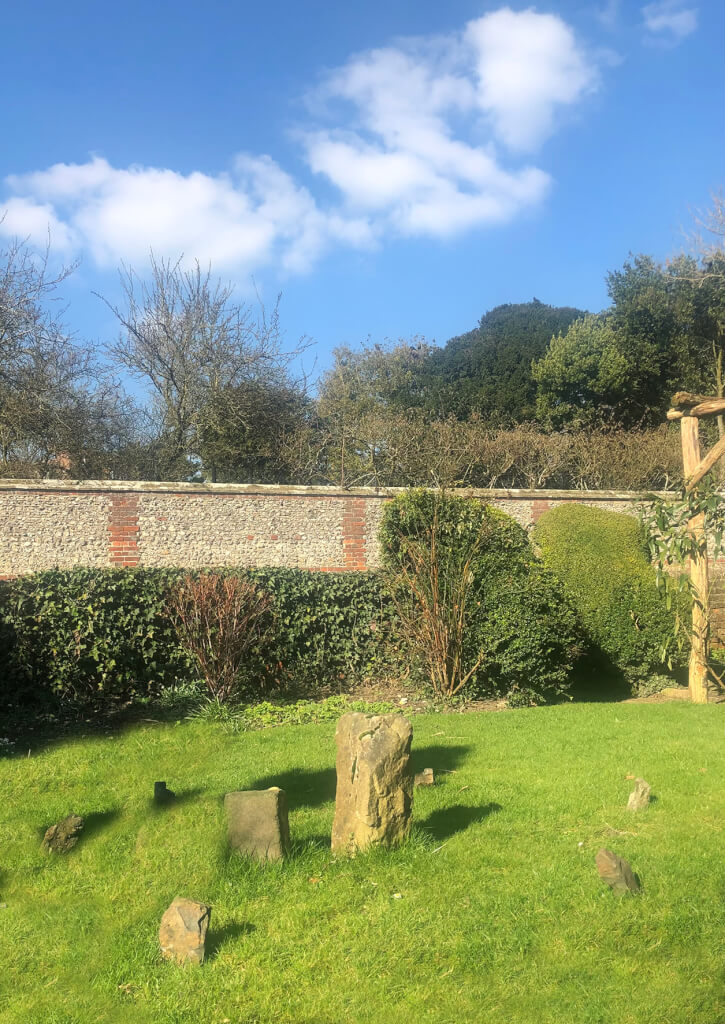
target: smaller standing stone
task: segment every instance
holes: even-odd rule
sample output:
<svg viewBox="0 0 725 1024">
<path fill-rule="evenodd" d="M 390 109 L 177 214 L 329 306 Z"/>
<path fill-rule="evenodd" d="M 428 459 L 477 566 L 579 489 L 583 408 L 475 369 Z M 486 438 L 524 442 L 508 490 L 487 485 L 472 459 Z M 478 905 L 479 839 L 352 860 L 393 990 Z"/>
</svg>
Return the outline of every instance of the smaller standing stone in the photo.
<svg viewBox="0 0 725 1024">
<path fill-rule="evenodd" d="M 612 889 L 616 893 L 621 895 L 629 893 L 635 893 L 640 890 L 640 886 L 628 862 L 609 850 L 601 848 L 596 855 L 595 861 L 599 875 Z"/>
<path fill-rule="evenodd" d="M 205 942 L 210 920 L 211 907 L 195 901 L 183 898 L 177 898 L 171 904 L 162 917 L 159 933 L 159 940 L 162 956 L 166 959 L 173 960 L 180 964 L 189 963 L 202 964 L 205 953 Z"/>
<path fill-rule="evenodd" d="M 421 786 L 430 786 L 434 785 L 434 773 L 432 768 L 427 768 L 414 775 L 414 784 L 416 787 Z"/>
<path fill-rule="evenodd" d="M 157 804 L 162 805 L 172 802 L 175 796 L 175 793 L 168 789 L 165 781 L 156 781 L 154 784 L 154 803 Z"/>
<path fill-rule="evenodd" d="M 649 806 L 651 794 L 651 786 L 642 778 L 635 779 L 635 787 L 630 796 L 628 802 L 627 809 L 631 811 L 637 811 L 645 809 Z"/>
<path fill-rule="evenodd" d="M 45 833 L 42 843 L 42 848 L 48 852 L 65 853 L 72 849 L 77 843 L 84 825 L 84 818 L 74 814 L 70 814 L 64 819 L 58 823 L 49 827 Z"/>
<path fill-rule="evenodd" d="M 289 852 L 290 840 L 287 803 L 285 792 L 276 786 L 266 790 L 254 791 L 238 791 L 227 793 L 223 799 L 227 818 L 229 844 L 236 852 L 263 860 L 280 860 Z"/>
</svg>

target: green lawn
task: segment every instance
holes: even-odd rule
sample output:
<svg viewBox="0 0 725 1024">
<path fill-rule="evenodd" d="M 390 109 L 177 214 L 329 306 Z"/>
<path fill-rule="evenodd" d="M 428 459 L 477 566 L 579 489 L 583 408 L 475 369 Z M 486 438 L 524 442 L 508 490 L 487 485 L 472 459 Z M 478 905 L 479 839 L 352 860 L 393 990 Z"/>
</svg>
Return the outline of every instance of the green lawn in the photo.
<svg viewBox="0 0 725 1024">
<path fill-rule="evenodd" d="M 413 837 L 404 848 L 333 862 L 329 849 L 334 793 L 334 722 L 230 735 L 209 722 L 136 726 L 115 737 L 67 741 L 0 762 L 0 954 L 0 1021 L 4 1024 L 61 1024 L 122 1021 L 162 1024 L 404 1022 L 530 1024 L 721 1024 L 725 1019 L 725 802 L 723 742 L 725 707 L 678 704 L 590 704 L 467 715 L 429 715 L 413 718 L 415 767 L 437 769 L 438 785 L 415 792 Z M 283 865 L 258 866 L 226 853 L 221 798 L 227 790 L 280 784 L 288 793 L 295 854 Z M 157 944 L 159 917 L 177 894 L 213 904 L 207 962 L 200 968 L 180 968 L 160 961 Z M 639 897 L 617 899 L 597 878 L 593 856 L 603 844 L 629 859 L 645 886 Z M 72 810 L 87 817 L 86 833 L 72 854 L 54 858 L 39 851 L 43 829 Z M 630 774 L 645 776 L 658 799 L 636 817 L 626 811 Z M 149 804 L 155 779 L 165 779 L 181 798 L 167 809 Z"/>
</svg>

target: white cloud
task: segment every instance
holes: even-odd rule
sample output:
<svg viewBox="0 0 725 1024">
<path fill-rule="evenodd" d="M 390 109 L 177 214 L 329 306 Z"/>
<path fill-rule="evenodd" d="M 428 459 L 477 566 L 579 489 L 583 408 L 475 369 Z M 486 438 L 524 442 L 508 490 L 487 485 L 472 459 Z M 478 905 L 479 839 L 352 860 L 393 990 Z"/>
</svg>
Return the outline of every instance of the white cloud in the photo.
<svg viewBox="0 0 725 1024">
<path fill-rule="evenodd" d="M 547 172 L 530 164 L 518 165 L 508 154 L 535 150 L 555 131 L 557 112 L 576 103 L 598 84 L 598 71 L 565 22 L 555 16 L 503 8 L 468 23 L 459 34 L 427 40 L 417 40 L 363 53 L 329 75 L 314 97 L 325 102 L 335 124 L 327 129 L 317 127 L 301 134 L 310 168 L 337 187 L 347 207 L 403 234 L 449 236 L 477 226 L 509 220 L 526 207 L 542 201 L 551 183 Z"/>
<path fill-rule="evenodd" d="M 232 174 L 209 175 L 198 172 L 185 175 L 171 170 L 136 166 L 119 170 L 98 156 L 84 164 L 57 164 L 44 171 L 9 177 L 6 182 L 16 196 L 4 205 L 15 212 L 1 227 L 8 234 L 33 234 L 50 219 L 65 229 L 67 237 L 89 252 L 100 266 L 114 265 L 120 259 L 133 263 L 146 260 L 150 248 L 162 255 L 184 254 L 220 268 L 252 269 L 276 257 L 298 271 L 314 260 L 330 240 L 345 236 L 346 227 L 320 213 L 310 193 L 296 183 L 268 157 L 238 156 Z M 364 240 L 364 228 L 353 224 L 346 230 Z"/>
<path fill-rule="evenodd" d="M 65 251 L 73 247 L 73 238 L 69 227 L 59 220 L 54 209 L 50 204 L 38 202 L 34 199 L 20 196 L 11 196 L 0 204 L 0 235 L 24 239 L 29 238 L 37 245 L 41 245 L 47 240 L 52 244 L 53 248 Z"/>
<path fill-rule="evenodd" d="M 145 262 L 151 247 L 159 255 L 174 256 L 181 252 L 221 269 L 249 271 L 273 261 L 292 272 L 306 271 L 331 246 L 371 247 L 389 235 L 447 237 L 487 224 L 506 222 L 544 198 L 551 184 L 549 174 L 519 154 L 535 152 L 556 129 L 561 112 L 574 107 L 599 83 L 596 65 L 562 18 L 530 9 L 517 13 L 506 7 L 469 22 L 461 31 L 446 36 L 410 40 L 357 55 L 326 76 L 316 96 L 323 110 L 295 133 L 310 171 L 333 186 L 333 198 L 322 202 L 268 156 L 238 154 L 228 173 L 210 174 L 142 166 L 115 167 L 99 156 L 80 164 L 57 164 L 45 170 L 6 178 L 7 198 L 0 202 L 8 211 L 0 232 L 36 235 L 48 226 L 63 246 L 85 249 L 100 266 Z"/>
<path fill-rule="evenodd" d="M 557 16 L 528 10 L 520 13 L 504 8 L 469 23 L 465 34 L 475 51 L 478 82 L 478 99 L 481 107 L 491 118 L 495 134 L 513 149 L 534 150 L 552 133 L 557 109 L 572 105 L 597 85 L 598 75 L 592 61 L 578 44 L 572 30 Z"/>
<path fill-rule="evenodd" d="M 672 45 L 676 44 L 696 30 L 698 25 L 698 8 L 685 6 L 681 0 L 659 0 L 642 7 L 642 14 L 647 37 L 651 41 L 657 41 Z"/>
</svg>

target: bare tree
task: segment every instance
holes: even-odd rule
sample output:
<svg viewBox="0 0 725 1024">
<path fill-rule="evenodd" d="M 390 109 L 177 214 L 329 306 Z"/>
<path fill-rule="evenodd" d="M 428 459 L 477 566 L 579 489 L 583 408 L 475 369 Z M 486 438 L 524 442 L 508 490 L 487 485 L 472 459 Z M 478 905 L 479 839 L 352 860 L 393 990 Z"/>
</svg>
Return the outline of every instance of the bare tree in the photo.
<svg viewBox="0 0 725 1024">
<path fill-rule="evenodd" d="M 268 317 L 260 301 L 258 313 L 249 306 L 235 301 L 232 286 L 212 278 L 211 270 L 203 271 L 197 262 L 191 270 L 184 269 L 181 259 L 175 262 L 157 258 L 151 253 L 149 279 L 140 276 L 133 268 L 122 268 L 121 281 L 125 300 L 122 308 L 104 300 L 122 325 L 122 335 L 107 351 L 132 376 L 149 386 L 168 475 L 189 476 L 201 461 L 203 473 L 215 479 L 219 457 L 215 440 L 221 435 L 213 411 L 225 407 L 229 416 L 244 416 L 245 395 L 259 396 L 260 387 L 299 394 L 304 390 L 304 377 L 293 378 L 292 365 L 308 344 L 305 339 L 290 350 L 283 350 L 277 303 Z M 223 443 L 228 450 L 228 430 Z"/>
<path fill-rule="evenodd" d="M 129 413 L 128 402 L 120 393 L 116 382 L 101 370 L 92 347 L 79 341 L 65 324 L 66 308 L 60 296 L 61 285 L 76 268 L 75 264 L 52 270 L 49 241 L 42 252 L 35 249 L 26 241 L 15 239 L 0 251 L 0 471 L 5 475 L 88 475 L 83 468 L 99 473 L 113 452 L 124 446 L 135 429 L 138 415 Z"/>
</svg>

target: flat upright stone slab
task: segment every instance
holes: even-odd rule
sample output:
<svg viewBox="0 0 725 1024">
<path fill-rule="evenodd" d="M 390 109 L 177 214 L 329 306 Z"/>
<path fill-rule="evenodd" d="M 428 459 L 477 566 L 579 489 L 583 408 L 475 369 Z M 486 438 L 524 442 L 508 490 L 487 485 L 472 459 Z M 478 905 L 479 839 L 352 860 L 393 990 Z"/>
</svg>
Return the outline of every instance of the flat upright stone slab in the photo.
<svg viewBox="0 0 725 1024">
<path fill-rule="evenodd" d="M 42 848 L 48 852 L 59 853 L 65 853 L 72 849 L 77 843 L 84 825 L 84 818 L 74 814 L 70 814 L 64 819 L 58 823 L 49 827 L 45 833 L 42 843 Z"/>
<path fill-rule="evenodd" d="M 635 787 L 630 796 L 628 802 L 627 809 L 631 811 L 639 811 L 649 807 L 651 796 L 651 787 L 644 779 L 638 778 L 635 781 Z"/>
<path fill-rule="evenodd" d="M 266 790 L 252 791 L 238 791 L 227 793 L 224 798 L 224 805 L 227 816 L 228 838 L 231 848 L 241 854 L 264 860 L 280 860 L 289 852 L 290 840 L 287 803 L 285 792 L 276 786 Z"/>
<path fill-rule="evenodd" d="M 640 886 L 628 862 L 609 850 L 601 848 L 596 855 L 595 860 L 599 875 L 612 889 L 616 893 L 621 895 L 639 892 Z"/>
<path fill-rule="evenodd" d="M 423 786 L 432 786 L 435 782 L 433 768 L 425 768 L 420 772 L 415 774 L 414 779 L 414 787 Z"/>
<path fill-rule="evenodd" d="M 206 937 L 210 921 L 211 907 L 189 899 L 177 898 L 171 904 L 162 917 L 159 933 L 159 940 L 162 957 L 182 964 L 189 963 L 200 964 L 204 961 Z"/>
<path fill-rule="evenodd" d="M 337 756 L 336 766 L 337 778 L 335 814 L 332 833 L 332 852 L 349 855 L 375 844 L 392 846 L 404 840 L 410 833 L 413 790 L 413 776 L 410 764 L 412 724 L 400 714 L 371 715 L 354 711 L 341 717 L 336 730 Z"/>
</svg>

